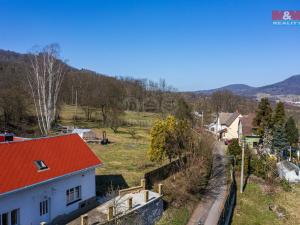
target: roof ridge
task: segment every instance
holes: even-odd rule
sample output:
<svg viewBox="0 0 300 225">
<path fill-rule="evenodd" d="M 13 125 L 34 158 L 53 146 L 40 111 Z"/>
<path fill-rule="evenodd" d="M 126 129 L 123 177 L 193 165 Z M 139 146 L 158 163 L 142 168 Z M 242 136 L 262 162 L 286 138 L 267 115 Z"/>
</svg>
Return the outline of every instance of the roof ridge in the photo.
<svg viewBox="0 0 300 225">
<path fill-rule="evenodd" d="M 12 141 L 0 142 L 0 146 L 2 144 L 13 144 L 26 142 L 31 141 L 37 141 L 45 139 L 51 139 L 63 137 L 68 136 L 79 135 L 76 133 L 69 133 L 67 134 L 63 134 L 59 135 L 49 136 L 34 138 L 30 138 L 17 141 Z"/>
</svg>

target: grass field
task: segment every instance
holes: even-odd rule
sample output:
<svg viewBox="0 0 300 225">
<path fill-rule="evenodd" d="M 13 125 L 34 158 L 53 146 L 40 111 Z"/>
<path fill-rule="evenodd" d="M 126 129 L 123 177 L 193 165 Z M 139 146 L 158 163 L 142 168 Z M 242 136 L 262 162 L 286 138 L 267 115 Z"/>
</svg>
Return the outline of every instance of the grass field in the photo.
<svg viewBox="0 0 300 225">
<path fill-rule="evenodd" d="M 136 134 L 134 138 L 128 133 L 128 127 L 121 127 L 116 134 L 109 128 L 100 128 L 98 120 L 92 121 L 86 121 L 84 118 L 84 113 L 79 107 L 77 111 L 77 116 L 81 118 L 75 125 L 82 128 L 91 128 L 96 132 L 99 137 L 102 137 L 102 131 L 106 130 L 108 139 L 112 142 L 110 145 L 88 144 L 98 157 L 103 161 L 104 165 L 100 168 L 97 169 L 97 175 L 115 175 L 122 176 L 127 184 L 131 186 L 139 184 L 140 180 L 146 172 L 155 168 L 161 165 L 149 161 L 147 155 L 147 151 L 149 147 L 149 132 L 154 121 L 159 118 L 159 115 L 154 113 L 142 113 L 126 111 L 122 118 L 132 124 L 136 124 L 132 127 L 136 130 Z M 67 105 L 64 106 L 60 115 L 62 125 L 74 125 L 73 116 L 75 113 L 75 107 Z M 93 117 L 97 117 L 97 113 L 94 113 Z"/>
<path fill-rule="evenodd" d="M 190 216 L 191 216 L 190 211 L 188 208 L 183 206 L 184 207 L 176 208 L 170 208 L 165 212 L 163 216 L 160 220 L 156 225 L 183 225 L 187 224 L 188 221 Z"/>
<path fill-rule="evenodd" d="M 126 111 L 122 118 L 133 125 L 136 132 L 136 137 L 132 138 L 128 132 L 127 127 L 121 127 L 117 133 L 115 133 L 109 128 L 100 128 L 98 120 L 92 121 L 86 121 L 84 118 L 84 112 L 78 107 L 77 116 L 82 119 L 74 124 L 73 116 L 75 115 L 75 106 L 64 106 L 60 115 L 62 125 L 74 125 L 81 128 L 92 128 L 100 138 L 104 129 L 107 133 L 107 136 L 112 143 L 108 145 L 88 144 L 95 153 L 104 163 L 103 167 L 97 169 L 97 174 L 101 179 L 100 183 L 106 182 L 107 187 L 107 180 L 114 180 L 122 186 L 122 182 L 126 182 L 126 185 L 131 186 L 138 185 L 145 172 L 161 166 L 148 160 L 147 153 L 149 146 L 150 138 L 149 133 L 154 121 L 160 117 L 160 115 L 155 113 L 142 113 Z M 191 210 L 184 206 L 179 208 L 169 207 L 164 213 L 162 218 L 157 225 L 185 225 L 188 221 Z M 92 117 L 97 118 L 98 116 L 95 112 Z"/>
<path fill-rule="evenodd" d="M 236 206 L 232 222 L 232 225 L 260 225 L 300 225 L 300 186 L 292 186 L 292 191 L 288 192 L 284 192 L 281 188 L 277 188 L 275 193 L 271 195 L 264 192 L 263 185 L 258 182 L 252 181 L 247 184 L 245 191 L 243 194 L 238 193 Z M 279 206 L 286 211 L 287 217 L 283 219 L 278 217 L 273 211 L 269 210 L 269 205 L 274 205 Z"/>
</svg>

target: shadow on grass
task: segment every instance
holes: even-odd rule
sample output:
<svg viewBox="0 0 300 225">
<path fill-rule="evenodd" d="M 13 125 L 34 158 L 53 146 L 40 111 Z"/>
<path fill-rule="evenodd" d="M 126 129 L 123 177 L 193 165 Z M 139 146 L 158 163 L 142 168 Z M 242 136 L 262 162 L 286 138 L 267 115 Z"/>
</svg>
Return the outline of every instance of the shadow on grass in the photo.
<svg viewBox="0 0 300 225">
<path fill-rule="evenodd" d="M 105 196 L 107 192 L 114 190 L 120 190 L 129 187 L 123 176 L 120 174 L 115 174 L 113 175 L 96 175 L 96 192 L 97 196 Z"/>
</svg>

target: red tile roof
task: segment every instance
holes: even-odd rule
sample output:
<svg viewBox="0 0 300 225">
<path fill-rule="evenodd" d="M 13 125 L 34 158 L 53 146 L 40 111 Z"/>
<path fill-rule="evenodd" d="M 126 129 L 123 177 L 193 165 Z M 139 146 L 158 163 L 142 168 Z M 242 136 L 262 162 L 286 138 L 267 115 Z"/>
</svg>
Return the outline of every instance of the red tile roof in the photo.
<svg viewBox="0 0 300 225">
<path fill-rule="evenodd" d="M 77 134 L 29 140 L 19 142 L 1 143 L 0 148 L 0 195 L 4 193 L 8 192 L 55 178 L 65 175 L 88 168 L 100 165 L 101 161 L 97 157 L 89 148 Z M 43 160 L 49 169 L 44 171 L 38 171 L 38 170 L 34 162 L 36 160 Z"/>
</svg>

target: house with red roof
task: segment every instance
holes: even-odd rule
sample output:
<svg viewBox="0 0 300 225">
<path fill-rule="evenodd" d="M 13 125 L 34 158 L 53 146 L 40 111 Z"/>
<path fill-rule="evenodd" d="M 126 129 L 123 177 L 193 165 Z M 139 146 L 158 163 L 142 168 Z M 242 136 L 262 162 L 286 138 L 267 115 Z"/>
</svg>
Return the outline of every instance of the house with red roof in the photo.
<svg viewBox="0 0 300 225">
<path fill-rule="evenodd" d="M 95 169 L 102 164 L 102 163 L 81 138 L 76 134 L 19 141 L 8 141 L 0 142 L 0 225 L 37 225 L 43 222 L 49 223 L 58 218 L 80 210 L 95 201 Z"/>
</svg>

